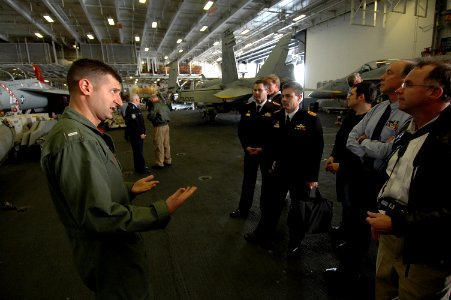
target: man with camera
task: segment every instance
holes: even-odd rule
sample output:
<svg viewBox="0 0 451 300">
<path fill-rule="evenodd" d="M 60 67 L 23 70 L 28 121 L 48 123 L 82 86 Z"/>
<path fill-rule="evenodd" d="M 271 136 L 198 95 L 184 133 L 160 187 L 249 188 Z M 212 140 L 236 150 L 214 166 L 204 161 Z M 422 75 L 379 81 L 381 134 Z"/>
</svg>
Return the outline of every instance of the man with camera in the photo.
<svg viewBox="0 0 451 300">
<path fill-rule="evenodd" d="M 386 172 L 389 178 L 383 186 L 379 194 L 379 213 L 368 212 L 367 221 L 370 225 L 373 238 L 380 239 L 376 266 L 376 299 L 392 299 L 396 297 L 400 299 L 449 299 L 451 291 L 451 243 L 449 237 L 451 230 L 451 193 L 449 186 L 451 175 L 448 171 L 451 167 L 451 106 L 449 105 L 451 97 L 451 65 L 438 60 L 423 60 L 407 76 L 397 92 L 399 96 L 399 108 L 410 114 L 413 118 L 405 133 L 397 137 L 394 144 L 394 150 L 388 162 Z"/>
</svg>

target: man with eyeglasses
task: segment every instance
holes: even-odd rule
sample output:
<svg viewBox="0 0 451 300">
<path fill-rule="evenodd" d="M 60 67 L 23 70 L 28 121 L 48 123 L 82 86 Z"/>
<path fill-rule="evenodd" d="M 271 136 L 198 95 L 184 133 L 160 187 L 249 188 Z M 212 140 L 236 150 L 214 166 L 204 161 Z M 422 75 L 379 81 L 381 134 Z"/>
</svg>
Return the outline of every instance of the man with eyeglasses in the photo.
<svg viewBox="0 0 451 300">
<path fill-rule="evenodd" d="M 344 252 L 354 251 L 353 262 L 348 269 L 337 269 L 338 277 L 347 277 L 357 279 L 361 278 L 363 264 L 371 241 L 370 228 L 365 221 L 367 211 L 376 211 L 376 201 L 377 195 L 385 179 L 385 175 L 379 170 L 385 157 L 390 153 L 392 146 L 392 141 L 401 129 L 410 119 L 410 115 L 398 109 L 399 104 L 396 91 L 401 85 L 405 77 L 415 64 L 411 61 L 399 60 L 389 65 L 380 79 L 380 92 L 388 99 L 373 107 L 357 125 L 349 133 L 346 146 L 353 153 L 360 158 L 362 170 L 361 174 L 353 177 L 350 183 L 350 204 L 352 208 L 353 221 L 353 232 L 351 241 L 339 251 Z M 343 272 L 347 276 L 341 276 Z"/>
<path fill-rule="evenodd" d="M 395 149 L 388 162 L 386 172 L 389 177 L 379 193 L 379 213 L 368 212 L 367 222 L 371 225 L 372 238 L 380 239 L 376 267 L 376 299 L 392 299 L 396 297 L 400 299 L 450 299 L 451 291 L 451 242 L 449 237 L 451 230 L 451 193 L 449 187 L 451 180 L 451 108 L 451 65 L 438 60 L 425 60 L 420 62 L 406 77 L 401 87 L 396 91 L 399 95 L 399 108 L 413 116 L 406 131 L 394 144 Z"/>
</svg>

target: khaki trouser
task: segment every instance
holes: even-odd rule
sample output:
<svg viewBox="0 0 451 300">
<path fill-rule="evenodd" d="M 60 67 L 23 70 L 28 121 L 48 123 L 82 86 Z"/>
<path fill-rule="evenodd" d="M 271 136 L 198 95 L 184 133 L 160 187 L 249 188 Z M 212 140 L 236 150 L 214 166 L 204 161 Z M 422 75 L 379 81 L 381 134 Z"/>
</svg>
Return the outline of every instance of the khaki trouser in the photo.
<svg viewBox="0 0 451 300">
<path fill-rule="evenodd" d="M 155 149 L 155 164 L 160 166 L 164 166 L 164 163 L 171 164 L 172 162 L 170 150 L 170 144 L 169 125 L 164 125 L 162 126 L 154 127 L 153 134 L 154 132 L 153 141 Z"/>
<path fill-rule="evenodd" d="M 411 264 L 408 269 L 407 276 L 406 275 L 407 266 L 402 262 L 402 256 L 404 240 L 393 235 L 382 235 L 380 238 L 376 264 L 376 300 L 390 300 L 395 298 L 400 300 L 421 299 L 450 299 L 451 287 L 451 267 L 446 267 L 435 266 L 424 264 Z"/>
</svg>

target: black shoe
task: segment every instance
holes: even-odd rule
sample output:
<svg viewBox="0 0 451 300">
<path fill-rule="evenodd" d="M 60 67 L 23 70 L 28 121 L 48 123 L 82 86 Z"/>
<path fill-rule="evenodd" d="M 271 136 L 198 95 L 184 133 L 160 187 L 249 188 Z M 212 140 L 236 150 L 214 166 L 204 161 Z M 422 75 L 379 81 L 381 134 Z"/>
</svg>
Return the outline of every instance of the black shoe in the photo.
<svg viewBox="0 0 451 300">
<path fill-rule="evenodd" d="M 142 174 L 149 174 L 152 172 L 148 169 L 143 169 L 145 170 L 135 171 L 135 173 Z"/>
<path fill-rule="evenodd" d="M 164 167 L 165 166 L 169 167 L 172 166 L 172 163 L 164 163 Z"/>
<path fill-rule="evenodd" d="M 262 239 L 254 230 L 253 232 L 251 232 L 244 234 L 244 238 L 247 242 L 255 244 L 259 243 L 263 240 Z"/>
<path fill-rule="evenodd" d="M 152 165 L 152 167 L 150 168 L 155 169 L 163 169 L 164 167 L 165 166 L 156 165 Z"/>
<path fill-rule="evenodd" d="M 237 209 L 233 211 L 229 214 L 231 218 L 247 218 L 248 214 L 249 216 L 249 211 L 245 211 L 238 209 Z"/>
</svg>

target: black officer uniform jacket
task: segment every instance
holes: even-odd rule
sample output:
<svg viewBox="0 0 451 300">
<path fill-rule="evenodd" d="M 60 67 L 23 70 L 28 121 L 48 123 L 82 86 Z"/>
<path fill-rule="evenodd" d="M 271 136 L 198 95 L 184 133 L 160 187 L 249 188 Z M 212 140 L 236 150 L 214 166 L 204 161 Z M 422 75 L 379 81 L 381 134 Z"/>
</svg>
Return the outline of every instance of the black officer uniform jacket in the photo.
<svg viewBox="0 0 451 300">
<path fill-rule="evenodd" d="M 146 130 L 143 116 L 140 109 L 137 106 L 130 102 L 127 107 L 126 109 L 125 118 L 126 126 L 127 124 L 126 130 L 129 136 L 141 136 L 141 134 L 145 134 Z"/>
<path fill-rule="evenodd" d="M 286 125 L 286 112 L 282 109 L 273 113 L 271 132 L 270 155 L 273 162 L 272 170 L 274 174 L 280 174 L 285 177 L 288 176 L 300 185 L 306 182 L 318 182 L 319 169 L 324 145 L 322 129 L 320 121 L 316 114 L 299 109 L 293 117 L 289 125 Z"/>
<path fill-rule="evenodd" d="M 398 215 L 392 216 L 393 233 L 398 236 L 404 237 L 404 249 L 403 258 L 405 263 L 425 263 L 451 266 L 451 241 L 450 237 L 451 227 L 451 192 L 450 188 L 451 174 L 451 104 L 443 111 L 435 122 L 424 143 L 414 159 L 414 174 L 411 181 L 407 209 L 409 213 L 405 215 Z"/>
<path fill-rule="evenodd" d="M 258 114 L 257 111 L 257 106 L 256 102 L 251 102 L 244 105 L 241 110 L 241 117 L 238 128 L 238 135 L 242 146 L 244 150 L 248 147 L 258 147 L 265 148 L 268 138 L 268 130 L 270 129 L 272 114 L 275 111 L 280 109 L 280 105 L 272 102 L 266 101 Z"/>
</svg>

